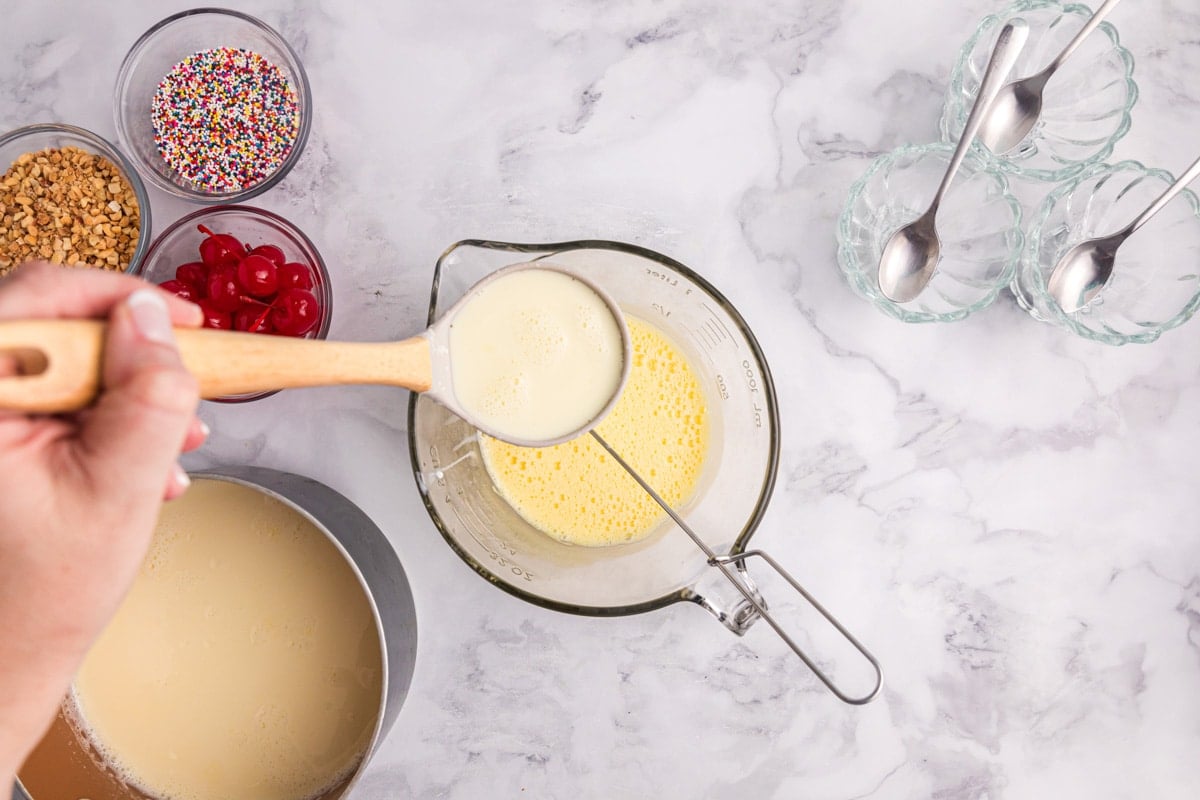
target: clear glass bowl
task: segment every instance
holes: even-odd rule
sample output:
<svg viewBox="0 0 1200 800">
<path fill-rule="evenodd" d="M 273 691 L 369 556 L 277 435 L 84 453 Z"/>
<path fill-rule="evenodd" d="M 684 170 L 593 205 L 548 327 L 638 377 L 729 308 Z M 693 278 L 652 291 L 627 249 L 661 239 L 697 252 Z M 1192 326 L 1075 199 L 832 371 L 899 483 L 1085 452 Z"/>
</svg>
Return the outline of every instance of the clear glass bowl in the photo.
<svg viewBox="0 0 1200 800">
<path fill-rule="evenodd" d="M 114 92 L 114 111 L 119 140 L 145 178 L 164 191 L 187 200 L 209 203 L 229 203 L 257 196 L 278 183 L 291 170 L 303 151 L 311 127 L 312 101 L 308 79 L 298 55 L 278 33 L 254 17 L 232 10 L 201 8 L 178 13 L 159 22 L 140 37 L 127 54 L 119 71 Z M 179 62 L 199 51 L 222 47 L 240 48 L 258 53 L 280 69 L 295 91 L 298 103 L 299 127 L 291 151 L 278 168 L 266 178 L 241 190 L 225 192 L 208 191 L 185 179 L 162 158 L 155 143 L 151 111 L 154 94 L 160 82 Z"/>
<path fill-rule="evenodd" d="M 1200 203 L 1191 191 L 1182 192 L 1120 246 L 1110 281 L 1091 304 L 1067 315 L 1047 293 L 1046 285 L 1055 264 L 1068 249 L 1083 240 L 1111 234 L 1128 224 L 1174 181 L 1169 172 L 1148 168 L 1132 160 L 1112 165 L 1099 165 L 1051 191 L 1031 220 L 1027 244 L 1012 289 L 1020 305 L 1037 319 L 1055 324 L 1088 339 L 1114 345 L 1152 342 L 1169 329 L 1188 321 L 1200 305 Z"/>
<path fill-rule="evenodd" d="M 272 244 L 281 248 L 288 262 L 298 262 L 308 266 L 314 278 L 313 292 L 320 304 L 321 314 L 317 325 L 302 338 L 321 339 L 327 338 L 332 318 L 332 294 L 329 274 L 321 256 L 309 238 L 297 227 L 285 219 L 269 211 L 249 206 L 219 206 L 199 210 L 176 221 L 154 240 L 137 274 L 149 281 L 157 284 L 175 278 L 176 269 L 182 264 L 199 261 L 199 244 L 205 236 L 197 227 L 201 224 L 218 234 L 229 233 L 251 247 L 263 244 Z M 243 402 L 269 396 L 275 391 L 218 398 L 223 402 Z"/>
<path fill-rule="evenodd" d="M 1055 182 L 1066 180 L 1108 157 L 1119 140 L 1128 132 L 1138 91 L 1132 76 L 1134 63 L 1131 54 L 1120 44 L 1116 29 L 1107 22 L 1098 26 L 1045 85 L 1043 110 L 1039 122 L 1019 146 L 1002 157 L 993 157 L 997 169 L 1027 179 Z M 953 70 L 940 124 L 943 141 L 957 141 L 964 127 L 997 36 L 1004 23 L 1018 16 L 1029 24 L 1029 38 L 1012 71 L 1011 79 L 1024 78 L 1045 68 L 1093 14 L 1086 5 L 1060 3 L 1055 0 L 1019 0 L 997 14 L 986 17 L 962 49 Z"/>
<path fill-rule="evenodd" d="M 940 260 L 927 288 L 914 300 L 899 304 L 883 296 L 878 285 L 878 266 L 884 246 L 898 228 L 916 219 L 928 208 L 953 153 L 952 145 L 938 143 L 903 147 L 874 159 L 865 174 L 852 186 L 837 227 L 838 263 L 852 290 L 873 303 L 881 311 L 904 322 L 943 322 L 959 320 L 989 305 L 1011 280 L 1023 241 L 1020 204 L 1009 192 L 1004 176 L 988 168 L 976 145 L 969 151 L 937 214 L 937 228 L 942 247 Z"/>
<path fill-rule="evenodd" d="M 115 146 L 96 134 L 81 128 L 63 124 L 46 123 L 27 126 L 8 132 L 0 137 L 0 176 L 22 155 L 50 148 L 75 147 L 102 156 L 117 166 L 130 185 L 136 198 L 139 212 L 139 230 L 134 252 L 124 271 L 136 273 L 148 251 L 152 226 L 150 201 L 144 185 L 133 165 Z"/>
</svg>

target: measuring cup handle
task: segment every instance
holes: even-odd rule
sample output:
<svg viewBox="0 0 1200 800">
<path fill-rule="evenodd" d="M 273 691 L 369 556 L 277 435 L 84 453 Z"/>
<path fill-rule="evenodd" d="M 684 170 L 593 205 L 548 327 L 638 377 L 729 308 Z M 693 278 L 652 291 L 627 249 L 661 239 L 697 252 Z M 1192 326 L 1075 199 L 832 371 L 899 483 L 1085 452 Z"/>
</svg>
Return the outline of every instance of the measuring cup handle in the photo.
<svg viewBox="0 0 1200 800">
<path fill-rule="evenodd" d="M 594 429 L 590 434 L 600 446 L 639 484 L 706 555 L 708 564 L 721 572 L 742 596 L 749 609 L 740 604 L 730 612 L 723 612 L 693 590 L 682 596 L 704 606 L 732 631 L 741 635 L 757 617 L 763 618 L 834 695 L 850 704 L 863 704 L 873 699 L 882 687 L 882 671 L 873 655 L 787 572 L 767 553 L 757 550 L 720 556 L 693 531 L 686 522 Z M 875 683 L 870 692 L 864 696 L 854 697 L 845 694 L 803 651 L 769 613 L 765 602 L 746 572 L 744 561 L 752 557 L 762 558 L 782 577 L 848 641 L 865 657 L 875 671 Z"/>
<path fill-rule="evenodd" d="M 778 635 L 833 694 L 846 703 L 860 705 L 871 701 L 881 690 L 883 677 L 881 668 L 877 660 L 842 624 L 769 554 L 759 549 L 744 552 L 710 557 L 709 564 L 719 569 L 737 588 L 743 598 L 743 602 L 734 607 L 730 614 L 746 616 L 746 623 L 741 629 L 722 618 L 714 608 L 701 598 L 697 602 L 708 608 L 729 628 L 740 635 L 758 617 L 764 619 Z M 744 563 L 751 558 L 759 558 L 764 561 L 782 577 L 854 647 L 870 665 L 875 675 L 874 685 L 868 693 L 857 697 L 846 694 L 803 650 L 783 629 L 767 610 L 766 604 L 756 586 L 750 579 Z"/>
</svg>

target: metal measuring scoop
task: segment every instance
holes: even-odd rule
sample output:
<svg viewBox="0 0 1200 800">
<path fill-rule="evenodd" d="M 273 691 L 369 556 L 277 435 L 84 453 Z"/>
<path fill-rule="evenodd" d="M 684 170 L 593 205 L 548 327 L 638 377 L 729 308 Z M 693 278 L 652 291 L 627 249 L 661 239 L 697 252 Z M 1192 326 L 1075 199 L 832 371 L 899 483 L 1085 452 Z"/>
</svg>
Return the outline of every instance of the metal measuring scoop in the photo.
<svg viewBox="0 0 1200 800">
<path fill-rule="evenodd" d="M 1039 119 L 1042 109 L 1044 88 L 1049 79 L 1117 4 L 1121 0 L 1106 0 L 1053 61 L 1038 73 L 1009 83 L 1002 87 L 988 110 L 979 135 L 980 140 L 995 154 L 1002 155 L 1014 149 L 1031 131 Z"/>
<path fill-rule="evenodd" d="M 437 323 L 418 335 L 396 342 L 342 342 L 206 329 L 175 329 L 175 334 L 184 366 L 199 380 L 201 397 L 212 398 L 289 388 L 350 384 L 379 384 L 396 386 L 428 394 L 477 428 L 494 437 L 521 446 L 546 446 L 572 440 L 598 424 L 615 404 L 629 375 L 632 347 L 627 325 L 614 300 L 595 284 L 570 271 L 552 265 L 533 263 L 510 266 L 492 273 L 474 285 Z M 618 376 L 585 369 L 580 380 L 596 381 L 582 405 L 555 417 L 567 420 L 558 429 L 535 434 L 499 428 L 455 391 L 453 327 L 462 314 L 502 282 L 525 271 L 559 272 L 583 284 L 599 297 L 619 332 L 622 350 Z M 104 344 L 108 323 L 101 320 L 15 320 L 0 323 L 0 353 L 13 353 L 26 374 L 0 378 L 0 408 L 35 413 L 60 413 L 80 410 L 92 404 L 100 390 Z"/>
<path fill-rule="evenodd" d="M 979 129 L 985 112 L 1003 81 L 1010 71 L 1028 35 L 1028 26 L 1022 19 L 1009 21 L 1001 31 L 987 66 L 982 83 L 960 139 L 943 178 L 927 211 L 914 221 L 902 227 L 892 234 L 882 251 L 878 272 L 878 284 L 883 295 L 894 302 L 903 303 L 913 300 L 923 291 L 932 277 L 940 257 L 941 244 L 936 232 L 935 219 L 942 200 Z"/>
<path fill-rule="evenodd" d="M 1200 174 L 1200 159 L 1197 159 L 1175 182 L 1128 225 L 1111 235 L 1085 240 L 1070 248 L 1055 264 L 1047 284 L 1048 292 L 1065 313 L 1073 313 L 1083 308 L 1096 298 L 1111 279 L 1117 250 L 1123 242 L 1143 225 Z"/>
</svg>

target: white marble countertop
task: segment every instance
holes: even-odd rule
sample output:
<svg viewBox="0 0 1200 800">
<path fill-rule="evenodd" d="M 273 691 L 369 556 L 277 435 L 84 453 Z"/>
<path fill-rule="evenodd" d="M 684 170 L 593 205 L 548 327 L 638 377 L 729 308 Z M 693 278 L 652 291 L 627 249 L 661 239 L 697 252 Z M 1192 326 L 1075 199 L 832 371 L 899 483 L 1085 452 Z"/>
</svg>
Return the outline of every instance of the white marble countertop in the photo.
<svg viewBox="0 0 1200 800">
<path fill-rule="evenodd" d="M 597 620 L 545 611 L 498 591 L 472 573 L 444 543 L 423 510 L 408 464 L 405 394 L 381 388 L 295 390 L 246 406 L 203 405 L 214 436 L 191 465 L 251 463 L 312 475 L 353 499 L 388 533 L 412 580 L 421 628 L 418 666 L 408 702 L 354 797 L 383 798 L 1193 798 L 1200 788 L 1200 337 L 1188 326 L 1151 345 L 1110 349 L 1031 321 L 1009 298 L 953 326 L 907 326 L 885 317 L 848 291 L 834 263 L 834 224 L 849 185 L 875 155 L 905 142 L 932 141 L 953 58 L 994 0 L 894 2 L 890 0 L 673 0 L 366 2 L 241 0 L 232 4 L 279 28 L 302 55 L 313 85 L 316 119 L 304 158 L 282 185 L 256 201 L 308 230 L 334 271 L 334 338 L 395 338 L 422 327 L 434 260 L 463 237 L 538 242 L 590 237 L 633 241 L 684 261 L 719 286 L 755 329 L 775 374 L 783 423 L 780 481 L 755 543 L 772 551 L 878 655 L 888 675 L 882 696 L 864 708 L 838 703 L 761 624 L 739 641 L 690 603 L 635 617 Z M 123 53 L 144 29 L 187 2 L 7 2 L 0 27 L 0 129 L 54 119 L 114 136 L 110 90 Z M 1178 172 L 1194 157 L 1200 116 L 1200 15 L 1193 0 L 1124 3 L 1111 17 L 1137 60 L 1134 126 L 1115 153 Z M 151 189 L 159 230 L 187 209 Z"/>
</svg>

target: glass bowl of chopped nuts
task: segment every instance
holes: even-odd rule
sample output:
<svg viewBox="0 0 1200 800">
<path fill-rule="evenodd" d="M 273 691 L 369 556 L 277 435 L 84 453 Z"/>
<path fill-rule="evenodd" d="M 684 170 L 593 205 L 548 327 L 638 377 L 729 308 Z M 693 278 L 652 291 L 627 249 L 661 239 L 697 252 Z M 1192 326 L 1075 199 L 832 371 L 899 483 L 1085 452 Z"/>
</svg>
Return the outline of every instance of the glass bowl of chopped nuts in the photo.
<svg viewBox="0 0 1200 800">
<path fill-rule="evenodd" d="M 149 248 L 151 227 L 150 204 L 143 182 L 127 159 L 104 138 L 81 128 L 60 124 L 39 124 L 20 128 L 0 136 L 0 277 L 27 260 L 43 260 L 60 264 L 129 272 L 137 271 Z"/>
<path fill-rule="evenodd" d="M 114 110 L 118 140 L 148 182 L 175 196 L 200 203 L 233 203 L 251 198 L 278 184 L 299 159 L 311 128 L 312 102 L 309 82 L 299 57 L 280 34 L 253 16 L 227 9 L 201 8 L 174 14 L 153 26 L 132 45 L 120 68 L 115 85 Z"/>
</svg>

